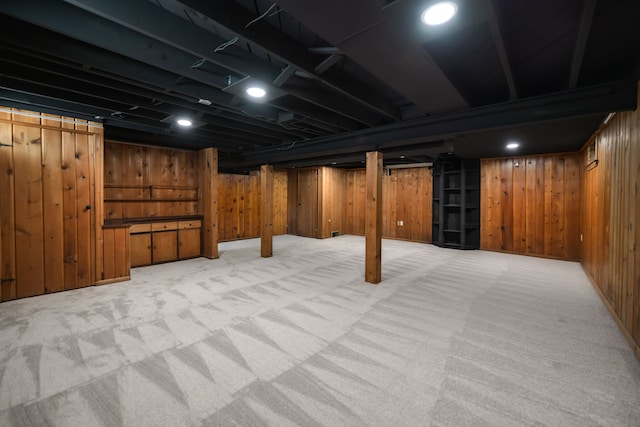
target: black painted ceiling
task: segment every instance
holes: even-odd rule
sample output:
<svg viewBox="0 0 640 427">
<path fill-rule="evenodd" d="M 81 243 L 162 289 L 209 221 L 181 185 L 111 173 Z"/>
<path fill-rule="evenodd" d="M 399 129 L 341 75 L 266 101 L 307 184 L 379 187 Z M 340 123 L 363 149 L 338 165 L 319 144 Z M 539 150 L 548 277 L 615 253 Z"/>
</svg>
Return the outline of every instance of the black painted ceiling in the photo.
<svg viewBox="0 0 640 427">
<path fill-rule="evenodd" d="M 427 27 L 420 22 L 420 14 L 431 0 L 215 0 L 4 0 L 0 7 L 0 104 L 103 121 L 106 138 L 189 149 L 213 146 L 219 149 L 221 170 L 246 171 L 266 163 L 281 167 L 332 164 L 340 166 L 360 165 L 366 151 L 383 150 L 386 163 L 423 162 L 449 152 L 472 158 L 578 150 L 609 112 L 636 108 L 636 82 L 640 76 L 640 2 L 632 0 L 457 0 L 458 13 L 453 20 L 439 27 Z M 243 91 L 249 83 L 263 85 L 269 94 L 263 102 L 250 101 Z M 188 129 L 179 129 L 174 120 L 186 115 L 197 125 Z M 506 153 L 504 145 L 514 139 L 522 144 L 517 151 Z"/>
</svg>

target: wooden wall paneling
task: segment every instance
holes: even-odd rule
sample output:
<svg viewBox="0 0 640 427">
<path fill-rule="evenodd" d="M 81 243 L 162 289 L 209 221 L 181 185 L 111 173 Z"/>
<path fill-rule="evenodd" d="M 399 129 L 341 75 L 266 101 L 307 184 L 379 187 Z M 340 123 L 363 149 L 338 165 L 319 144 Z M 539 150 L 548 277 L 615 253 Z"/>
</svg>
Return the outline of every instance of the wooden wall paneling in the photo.
<svg viewBox="0 0 640 427">
<path fill-rule="evenodd" d="M 75 135 L 76 184 L 77 192 L 76 208 L 77 228 L 77 263 L 78 287 L 85 287 L 90 285 L 95 281 L 92 277 L 92 264 L 91 255 L 93 226 L 92 221 L 92 210 L 90 172 L 89 152 L 90 152 L 88 135 L 77 133 Z M 87 127 L 86 122 L 81 124 L 76 121 L 76 130 L 87 132 Z"/>
<path fill-rule="evenodd" d="M 631 134 L 632 154 L 628 157 L 631 159 L 632 175 L 632 184 L 633 188 L 631 200 L 634 200 L 634 225 L 635 235 L 634 239 L 635 259 L 634 263 L 635 269 L 633 279 L 630 283 L 632 284 L 633 300 L 633 305 L 634 309 L 632 334 L 636 342 L 640 347 L 640 161 L 633 161 L 633 159 L 640 159 L 640 118 L 637 114 L 633 116 L 632 132 Z"/>
<path fill-rule="evenodd" d="M 576 260 L 580 258 L 580 229 L 580 179 L 580 156 L 573 155 L 564 157 L 564 174 L 563 181 L 565 184 L 563 191 L 563 199 L 564 203 L 563 210 L 565 219 L 563 224 L 564 232 L 563 236 L 564 240 L 563 244 L 564 250 L 562 257 L 568 259 Z M 573 183 L 567 187 L 566 183 Z"/>
<path fill-rule="evenodd" d="M 366 196 L 365 219 L 366 227 L 365 280 L 370 283 L 375 284 L 381 282 L 382 278 L 381 260 L 382 244 L 382 166 L 383 164 L 382 153 L 378 152 L 368 152 L 366 155 Z"/>
<path fill-rule="evenodd" d="M 14 205 L 15 175 L 13 136 L 10 113 L 0 112 L 0 118 L 9 121 L 0 123 L 0 143 L 4 144 L 0 148 L 0 259 L 0 292 L 1 302 L 17 298 L 16 252 L 15 217 Z"/>
<path fill-rule="evenodd" d="M 260 173 L 261 203 L 261 224 L 260 228 L 261 246 L 261 257 L 271 257 L 273 250 L 273 166 L 267 165 L 262 165 Z"/>
<path fill-rule="evenodd" d="M 535 197 L 536 209 L 534 210 L 535 220 L 535 245 L 534 243 L 535 250 L 533 253 L 537 255 L 544 255 L 545 241 L 545 203 L 544 205 L 545 197 L 545 161 L 544 157 L 538 157 L 537 159 L 535 173 L 536 185 L 535 189 L 536 199 Z"/>
<path fill-rule="evenodd" d="M 509 252 L 513 251 L 513 197 L 512 193 L 513 181 L 513 159 L 503 159 L 500 163 L 499 179 L 500 183 L 500 206 L 502 219 L 500 237 L 500 249 Z"/>
<path fill-rule="evenodd" d="M 553 226 L 553 160 L 550 156 L 545 156 L 543 161 L 544 167 L 544 203 L 543 207 L 544 225 L 544 249 L 543 254 L 548 256 L 552 255 L 553 241 L 554 236 L 552 235 Z"/>
<path fill-rule="evenodd" d="M 62 135 L 60 130 L 42 129 L 42 145 L 43 197 L 44 229 L 44 251 L 46 255 L 44 259 L 45 282 L 44 287 L 45 293 L 54 292 L 64 290 L 64 239 L 63 216 L 63 181 L 62 158 Z M 42 125 L 60 128 L 60 120 L 42 119 Z"/>
<path fill-rule="evenodd" d="M 345 207 L 346 187 L 345 171 L 337 168 L 323 167 L 319 168 L 318 183 L 318 207 L 319 211 L 318 222 L 319 224 L 318 237 L 325 238 L 331 237 L 333 232 L 345 233 Z"/>
<path fill-rule="evenodd" d="M 297 195 L 296 229 L 297 235 L 318 238 L 318 170 L 314 168 L 297 171 L 298 188 Z"/>
<path fill-rule="evenodd" d="M 104 207 L 104 156 L 103 133 L 102 128 L 97 128 L 95 133 L 92 137 L 91 143 L 90 162 L 93 166 L 91 169 L 91 181 L 93 184 L 93 196 L 94 232 L 94 237 L 95 281 L 102 279 L 104 256 L 104 232 L 103 228 L 105 216 Z M 126 259 L 122 260 L 123 264 L 120 277 L 130 277 L 129 242 L 128 227 L 120 235 L 121 240 L 117 240 L 126 244 Z"/>
<path fill-rule="evenodd" d="M 287 234 L 288 211 L 287 204 L 287 196 L 288 188 L 287 183 L 288 175 L 286 171 L 274 171 L 273 223 L 273 231 L 274 235 L 278 235 Z"/>
<path fill-rule="evenodd" d="M 13 129 L 13 139 L 15 186 L 15 218 L 16 236 L 17 282 L 17 298 L 44 294 L 44 242 L 42 192 L 42 164 L 41 133 L 38 127 L 14 124 Z M 13 114 L 13 121 L 35 124 L 40 124 L 40 119 L 17 114 Z"/>
<path fill-rule="evenodd" d="M 348 234 L 352 234 L 363 235 L 359 231 L 357 227 L 360 223 L 364 224 L 364 221 L 358 221 L 358 213 L 364 211 L 359 208 L 357 200 L 356 191 L 360 189 L 356 180 L 360 170 L 349 170 L 346 174 L 346 193 L 345 210 L 346 220 L 345 232 Z"/>
<path fill-rule="evenodd" d="M 326 238 L 330 237 L 333 223 L 333 211 L 332 207 L 334 191 L 333 190 L 333 183 L 332 168 L 324 167 L 318 167 L 318 222 L 317 226 L 318 230 L 317 238 Z"/>
<path fill-rule="evenodd" d="M 414 168 L 410 169 L 411 177 L 411 194 L 409 198 L 411 211 L 410 213 L 411 223 L 411 230 L 410 241 L 431 242 L 431 236 L 432 208 L 431 203 L 432 199 L 431 194 L 432 180 L 430 171 L 426 168 Z"/>
<path fill-rule="evenodd" d="M 391 174 L 396 176 L 396 198 L 395 202 L 388 200 L 383 191 L 382 200 L 383 205 L 390 202 L 391 204 L 396 206 L 396 221 L 401 219 L 402 223 L 401 227 L 396 224 L 395 230 L 396 232 L 396 238 L 406 240 L 411 239 L 411 230 L 413 226 L 413 219 L 411 216 L 411 204 L 420 202 L 412 199 L 412 190 L 411 169 L 400 169 Z"/>
<path fill-rule="evenodd" d="M 62 131 L 62 138 L 63 179 L 64 185 L 63 204 L 64 244 L 64 276 L 65 290 L 78 288 L 77 255 L 78 248 L 77 241 L 77 208 L 76 203 L 77 199 L 76 176 L 75 141 L 74 133 Z M 63 122 L 62 127 L 68 129 L 73 129 L 73 124 Z"/>
<path fill-rule="evenodd" d="M 537 253 L 536 242 L 536 221 L 538 217 L 536 214 L 539 205 L 537 202 L 537 174 L 536 176 L 538 157 L 529 157 L 521 161 L 521 167 L 525 174 L 525 200 L 524 204 L 525 218 L 525 253 L 529 254 L 533 254 Z"/>
<path fill-rule="evenodd" d="M 397 204 L 397 174 L 392 174 L 391 176 L 383 175 L 382 178 L 382 193 L 386 196 L 382 206 L 382 234 L 391 238 L 396 238 L 398 226 L 397 223 L 398 219 Z"/>
<path fill-rule="evenodd" d="M 365 224 L 364 217 L 366 198 L 366 174 L 364 169 L 356 171 L 355 180 L 356 178 L 356 183 L 354 199 L 354 214 L 357 226 L 354 231 L 355 234 L 361 235 L 365 235 Z"/>
<path fill-rule="evenodd" d="M 502 235 L 501 230 L 502 223 L 501 208 L 501 184 L 499 174 L 499 164 L 491 160 L 482 160 L 481 166 L 481 249 L 492 250 L 499 250 L 501 246 Z"/>
<path fill-rule="evenodd" d="M 564 210 L 564 194 L 569 191 L 569 185 L 565 189 L 564 173 L 565 156 L 552 157 L 553 166 L 552 189 L 552 206 L 553 210 L 552 215 L 552 232 L 551 230 L 552 240 L 551 253 L 553 257 L 563 258 L 565 253 L 564 242 L 564 226 L 566 213 Z M 573 220 L 577 219 L 578 215 L 571 219 Z"/>
<path fill-rule="evenodd" d="M 298 171 L 292 170 L 294 171 L 288 171 L 287 176 L 287 232 L 290 234 L 295 235 L 299 234 L 298 227 L 298 191 L 299 187 L 298 178 Z"/>
<path fill-rule="evenodd" d="M 199 165 L 199 181 L 200 201 L 199 208 L 200 212 L 203 216 L 202 229 L 202 255 L 210 259 L 218 258 L 219 222 L 219 189 L 221 176 L 218 173 L 218 153 L 216 148 L 207 148 L 199 151 L 198 155 Z"/>
<path fill-rule="evenodd" d="M 640 285 L 640 260 L 637 247 L 640 240 L 639 222 L 640 152 L 640 137 L 638 128 L 640 124 L 640 111 L 619 113 L 590 140 L 587 145 L 595 141 L 598 162 L 582 170 L 581 203 L 581 220 L 580 231 L 583 237 L 581 252 L 585 270 L 591 278 L 594 285 L 638 357 L 640 359 L 640 307 L 639 303 Z M 587 155 L 585 147 L 582 153 L 582 166 L 586 165 Z"/>
<path fill-rule="evenodd" d="M 526 159 L 522 157 L 513 158 L 512 165 L 512 181 L 511 192 L 513 201 L 512 218 L 513 229 L 512 238 L 512 247 L 514 252 L 519 253 L 527 253 L 527 210 L 526 212 L 527 198 L 526 190 L 527 184 L 527 176 L 526 178 L 527 166 Z"/>
</svg>

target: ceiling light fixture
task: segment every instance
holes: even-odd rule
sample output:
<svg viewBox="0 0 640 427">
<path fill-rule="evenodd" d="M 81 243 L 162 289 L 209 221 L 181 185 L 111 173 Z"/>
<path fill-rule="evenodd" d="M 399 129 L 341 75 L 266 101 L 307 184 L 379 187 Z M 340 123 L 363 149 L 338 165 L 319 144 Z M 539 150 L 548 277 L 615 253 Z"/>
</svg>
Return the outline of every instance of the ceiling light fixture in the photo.
<svg viewBox="0 0 640 427">
<path fill-rule="evenodd" d="M 515 149 L 519 147 L 519 143 L 513 142 L 509 143 L 506 146 L 507 149 Z"/>
<path fill-rule="evenodd" d="M 454 2 L 448 1 L 439 2 L 430 6 L 422 13 L 421 18 L 422 22 L 427 25 L 433 26 L 440 25 L 448 21 L 453 18 L 457 12 L 457 6 Z"/>
<path fill-rule="evenodd" d="M 177 124 L 184 127 L 189 127 L 192 125 L 192 121 L 191 120 L 182 118 L 177 120 Z"/>
<path fill-rule="evenodd" d="M 249 95 L 256 98 L 260 98 L 265 96 L 267 92 L 263 89 L 258 87 L 248 87 L 246 91 L 248 95 Z"/>
</svg>

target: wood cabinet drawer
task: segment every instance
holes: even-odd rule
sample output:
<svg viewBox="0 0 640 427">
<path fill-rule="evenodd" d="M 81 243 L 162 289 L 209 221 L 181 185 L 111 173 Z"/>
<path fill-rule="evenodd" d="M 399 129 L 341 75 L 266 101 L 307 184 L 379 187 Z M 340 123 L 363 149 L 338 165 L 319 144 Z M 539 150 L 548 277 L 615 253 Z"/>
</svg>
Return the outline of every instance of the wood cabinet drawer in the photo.
<svg viewBox="0 0 640 427">
<path fill-rule="evenodd" d="M 163 222 L 153 223 L 151 224 L 152 230 L 153 231 L 163 231 L 176 230 L 177 228 L 178 223 L 174 221 L 175 222 Z"/>
<path fill-rule="evenodd" d="M 201 221 L 199 220 L 193 220 L 189 221 L 179 221 L 178 224 L 178 228 L 181 229 L 187 229 L 200 228 L 201 226 Z"/>
<path fill-rule="evenodd" d="M 147 233 L 151 231 L 151 224 L 146 223 L 148 224 L 134 224 L 130 226 L 130 234 L 143 233 Z"/>
</svg>

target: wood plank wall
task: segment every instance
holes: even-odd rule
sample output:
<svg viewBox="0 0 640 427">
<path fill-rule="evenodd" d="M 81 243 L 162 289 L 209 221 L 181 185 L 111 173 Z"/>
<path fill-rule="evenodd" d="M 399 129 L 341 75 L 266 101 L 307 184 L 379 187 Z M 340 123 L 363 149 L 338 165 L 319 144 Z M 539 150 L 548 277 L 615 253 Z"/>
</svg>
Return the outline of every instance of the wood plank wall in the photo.
<svg viewBox="0 0 640 427">
<path fill-rule="evenodd" d="M 420 242 L 431 242 L 432 202 L 432 172 L 427 168 L 392 169 L 391 175 L 384 175 L 382 180 L 383 228 L 383 238 L 399 239 Z M 345 218 L 345 234 L 364 235 L 365 177 L 365 170 L 346 170 Z M 402 220 L 402 226 L 397 222 Z"/>
<path fill-rule="evenodd" d="M 318 219 L 319 215 L 318 208 L 318 168 L 306 168 L 304 169 L 289 170 L 288 175 L 288 189 L 287 193 L 288 219 L 288 234 L 318 238 Z"/>
<path fill-rule="evenodd" d="M 318 238 L 325 238 L 331 237 L 333 232 L 340 234 L 345 232 L 345 220 L 346 214 L 345 205 L 346 191 L 345 193 L 346 177 L 346 171 L 335 168 L 323 167 L 318 169 Z"/>
<path fill-rule="evenodd" d="M 0 255 L 1 301 L 87 286 L 94 283 L 102 264 L 96 260 L 96 253 L 103 254 L 96 242 L 103 242 L 97 224 L 101 219 L 100 204 L 95 205 L 96 147 L 101 144 L 103 131 L 100 125 L 82 120 L 13 109 L 4 109 L 0 114 L 0 163 Z"/>
<path fill-rule="evenodd" d="M 481 249 L 549 257 L 570 260 L 579 260 L 580 170 L 580 161 L 577 153 L 568 154 L 489 159 L 482 159 L 481 167 Z"/>
<path fill-rule="evenodd" d="M 261 218 L 260 197 L 261 197 L 259 172 L 256 171 L 250 175 L 226 174 L 220 174 L 219 197 L 218 201 L 219 211 L 219 241 L 225 241 L 260 237 L 260 224 Z M 273 216 L 273 235 L 287 234 L 287 171 L 274 171 Z"/>
<path fill-rule="evenodd" d="M 110 141 L 106 141 L 104 152 L 105 218 L 110 219 L 197 215 L 199 211 L 199 195 L 198 188 L 199 182 L 198 153 L 193 151 L 152 147 Z"/>
<path fill-rule="evenodd" d="M 250 175 L 224 174 L 219 175 L 220 182 L 218 199 L 219 213 L 219 240 L 223 241 L 260 237 L 260 183 L 258 173 Z"/>
<path fill-rule="evenodd" d="M 580 169 L 583 177 L 581 191 L 581 229 L 583 240 L 581 251 L 583 267 L 631 345 L 640 360 L 640 111 L 617 113 L 607 126 L 600 130 L 587 145 L 595 141 L 595 156 L 597 162 L 588 163 L 587 147 L 581 152 Z"/>
</svg>

